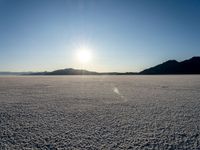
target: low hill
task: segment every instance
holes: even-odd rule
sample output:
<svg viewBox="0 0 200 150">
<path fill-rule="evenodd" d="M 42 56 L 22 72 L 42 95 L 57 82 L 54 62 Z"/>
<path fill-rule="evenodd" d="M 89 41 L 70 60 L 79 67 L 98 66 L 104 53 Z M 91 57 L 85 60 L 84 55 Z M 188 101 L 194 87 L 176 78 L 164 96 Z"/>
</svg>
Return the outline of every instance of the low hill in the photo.
<svg viewBox="0 0 200 150">
<path fill-rule="evenodd" d="M 79 69 L 67 68 L 69 69 L 63 69 L 57 70 L 47 73 L 47 75 L 96 75 L 99 73 L 90 71 Z"/>
<path fill-rule="evenodd" d="M 33 73 L 30 75 L 97 75 L 100 73 L 84 70 L 80 69 L 66 68 L 68 69 L 63 69 L 57 70 L 50 72 L 41 72 Z"/>
</svg>

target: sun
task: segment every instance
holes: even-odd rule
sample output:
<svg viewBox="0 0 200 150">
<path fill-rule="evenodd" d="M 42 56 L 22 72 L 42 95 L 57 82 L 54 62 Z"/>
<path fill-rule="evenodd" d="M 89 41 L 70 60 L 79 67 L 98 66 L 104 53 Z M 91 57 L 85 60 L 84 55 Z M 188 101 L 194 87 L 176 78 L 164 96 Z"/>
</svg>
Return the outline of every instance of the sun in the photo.
<svg viewBox="0 0 200 150">
<path fill-rule="evenodd" d="M 92 57 L 91 51 L 89 49 L 83 48 L 81 49 L 77 52 L 77 56 L 78 60 L 82 63 L 89 63 L 87 62 L 91 61 Z"/>
</svg>

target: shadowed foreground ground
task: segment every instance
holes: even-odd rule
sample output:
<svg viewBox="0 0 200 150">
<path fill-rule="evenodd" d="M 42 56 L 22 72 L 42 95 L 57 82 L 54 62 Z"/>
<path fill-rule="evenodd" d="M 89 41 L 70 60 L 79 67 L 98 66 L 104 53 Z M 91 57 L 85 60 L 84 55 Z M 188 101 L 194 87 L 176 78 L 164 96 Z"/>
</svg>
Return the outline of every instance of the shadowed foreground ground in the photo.
<svg viewBox="0 0 200 150">
<path fill-rule="evenodd" d="M 56 76 L 44 77 L 27 77 L 0 77 L 0 149 L 91 149 L 187 149 L 200 149 L 200 81 L 200 76 L 64 76 L 60 77 Z"/>
</svg>

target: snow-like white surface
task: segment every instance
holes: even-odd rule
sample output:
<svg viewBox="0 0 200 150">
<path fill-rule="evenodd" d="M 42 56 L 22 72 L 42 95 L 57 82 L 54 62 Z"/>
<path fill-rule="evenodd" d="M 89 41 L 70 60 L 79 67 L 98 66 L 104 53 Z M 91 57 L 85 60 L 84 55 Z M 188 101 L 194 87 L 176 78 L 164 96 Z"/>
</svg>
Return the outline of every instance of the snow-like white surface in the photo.
<svg viewBox="0 0 200 150">
<path fill-rule="evenodd" d="M 44 77 L 40 76 L 30 77 L 24 76 L 22 77 L 0 77 L 0 149 L 98 149 L 200 149 L 200 80 L 200 76 L 48 76 Z"/>
</svg>

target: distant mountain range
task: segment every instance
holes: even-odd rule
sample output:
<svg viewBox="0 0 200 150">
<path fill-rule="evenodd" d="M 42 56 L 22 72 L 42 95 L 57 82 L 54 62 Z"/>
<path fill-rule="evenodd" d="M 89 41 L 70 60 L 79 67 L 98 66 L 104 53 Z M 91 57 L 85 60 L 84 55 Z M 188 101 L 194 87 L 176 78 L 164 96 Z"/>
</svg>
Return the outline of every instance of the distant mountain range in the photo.
<svg viewBox="0 0 200 150">
<path fill-rule="evenodd" d="M 166 74 L 200 74 L 200 57 L 192 57 L 191 59 L 180 62 L 179 62 L 175 60 L 169 60 L 163 63 L 150 68 L 144 70 L 138 73 L 132 72 L 126 72 L 122 73 L 116 72 L 108 72 L 102 73 L 91 71 L 80 69 L 76 69 L 70 68 L 57 70 L 50 72 L 0 72 L 0 75 L 147 75 Z"/>
<path fill-rule="evenodd" d="M 180 62 L 179 62 L 175 60 L 170 60 L 161 64 L 158 65 L 142 71 L 138 74 L 200 74 L 200 57 L 192 57 L 191 59 Z"/>
<path fill-rule="evenodd" d="M 31 73 L 31 75 L 129 75 L 127 74 L 131 75 L 136 74 L 138 73 L 128 72 L 122 73 L 116 72 L 112 72 L 102 73 L 90 71 L 86 70 L 80 69 L 66 68 L 68 69 L 63 69 L 57 70 L 50 72 L 43 72 Z"/>
<path fill-rule="evenodd" d="M 3 75 L 1 76 L 6 75 L 28 75 L 33 73 L 31 72 L 0 72 L 0 75 Z"/>
</svg>

